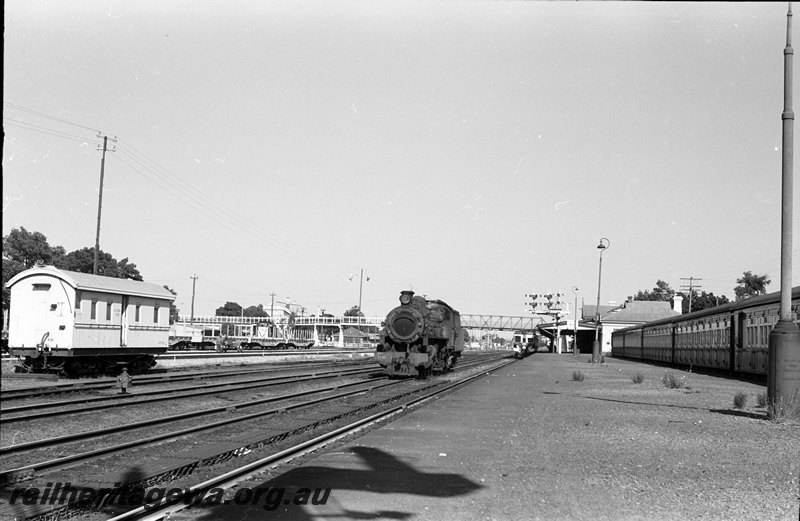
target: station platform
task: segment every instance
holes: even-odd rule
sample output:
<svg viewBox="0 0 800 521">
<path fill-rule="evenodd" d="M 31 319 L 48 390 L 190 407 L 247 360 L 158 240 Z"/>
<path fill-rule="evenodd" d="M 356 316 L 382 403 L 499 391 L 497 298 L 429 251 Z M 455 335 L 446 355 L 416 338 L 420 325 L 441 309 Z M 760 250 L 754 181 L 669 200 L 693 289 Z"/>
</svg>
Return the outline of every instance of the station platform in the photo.
<svg viewBox="0 0 800 521">
<path fill-rule="evenodd" d="M 250 519 L 311 520 L 352 519 L 422 520 L 523 520 L 798 519 L 800 458 L 800 424 L 790 422 L 779 425 L 766 420 L 754 397 L 766 389 L 754 383 L 690 373 L 606 357 L 604 364 L 590 364 L 588 355 L 579 356 L 538 353 L 487 375 L 478 381 L 369 430 L 277 468 L 237 487 L 270 490 L 255 504 L 240 506 L 232 504 L 177 512 L 169 519 L 234 520 Z M 735 392 L 748 393 L 751 406 L 733 410 L 732 399 Z M 684 387 L 668 388 L 662 381 L 665 373 L 673 371 Z M 291 503 L 308 488 L 326 503 L 313 505 L 313 496 Z M 634 383 L 637 373 L 643 381 Z"/>
</svg>

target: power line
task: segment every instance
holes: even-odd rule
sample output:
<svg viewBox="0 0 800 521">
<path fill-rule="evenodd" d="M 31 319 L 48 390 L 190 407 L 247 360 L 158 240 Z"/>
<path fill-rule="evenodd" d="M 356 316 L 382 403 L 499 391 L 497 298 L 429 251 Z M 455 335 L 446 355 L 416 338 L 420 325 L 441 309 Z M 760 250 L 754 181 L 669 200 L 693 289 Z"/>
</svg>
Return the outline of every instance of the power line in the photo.
<svg viewBox="0 0 800 521">
<path fill-rule="evenodd" d="M 348 268 L 337 264 L 338 259 L 329 259 L 325 262 L 315 260 L 320 256 L 318 252 L 309 250 L 305 247 L 277 234 L 261 225 L 256 221 L 247 218 L 236 212 L 234 208 L 220 204 L 217 198 L 211 197 L 166 169 L 124 140 L 120 139 L 117 150 L 128 159 L 117 156 L 121 163 L 180 201 L 215 221 L 220 225 L 247 240 L 249 244 L 258 243 L 269 249 L 274 250 L 276 245 L 281 249 L 281 255 L 291 260 L 331 273 L 346 273 Z M 91 144 L 104 145 L 100 141 L 36 124 L 10 118 L 3 116 L 8 125 L 32 131 Z M 13 103 L 4 101 L 4 106 L 28 114 L 91 131 L 99 136 L 104 134 L 91 127 L 53 116 Z"/>
<path fill-rule="evenodd" d="M 2 117 L 7 126 L 11 126 L 45 134 L 90 144 L 101 144 L 97 141 L 94 141 L 81 136 L 60 131 L 39 125 L 25 122 L 7 117 Z"/>
<path fill-rule="evenodd" d="M 3 104 L 8 107 L 44 118 L 70 125 L 90 131 L 96 134 L 103 134 L 100 130 L 79 124 L 63 119 L 51 116 L 46 114 L 20 105 L 13 103 L 4 101 Z"/>
</svg>

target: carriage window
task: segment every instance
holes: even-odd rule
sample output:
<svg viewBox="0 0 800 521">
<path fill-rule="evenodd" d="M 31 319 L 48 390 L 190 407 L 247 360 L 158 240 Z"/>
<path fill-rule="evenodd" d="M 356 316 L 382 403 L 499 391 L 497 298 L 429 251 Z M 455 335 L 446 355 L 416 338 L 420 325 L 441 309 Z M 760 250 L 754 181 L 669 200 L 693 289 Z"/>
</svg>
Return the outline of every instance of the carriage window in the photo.
<svg viewBox="0 0 800 521">
<path fill-rule="evenodd" d="M 112 302 L 107 302 L 106 305 L 106 320 L 109 321 L 111 320 L 112 306 Z"/>
<path fill-rule="evenodd" d="M 159 322 L 159 306 L 155 306 L 153 312 L 154 310 L 153 316 L 153 320 L 154 324 L 158 324 Z"/>
<path fill-rule="evenodd" d="M 94 320 L 97 318 L 97 307 L 98 301 L 97 299 L 93 299 L 91 303 L 91 319 Z"/>
<path fill-rule="evenodd" d="M 33 291 L 49 291 L 51 287 L 51 284 L 41 283 L 34 283 L 33 286 Z"/>
<path fill-rule="evenodd" d="M 139 322 L 140 321 L 140 317 L 141 305 L 136 305 L 135 310 L 135 322 Z"/>
</svg>

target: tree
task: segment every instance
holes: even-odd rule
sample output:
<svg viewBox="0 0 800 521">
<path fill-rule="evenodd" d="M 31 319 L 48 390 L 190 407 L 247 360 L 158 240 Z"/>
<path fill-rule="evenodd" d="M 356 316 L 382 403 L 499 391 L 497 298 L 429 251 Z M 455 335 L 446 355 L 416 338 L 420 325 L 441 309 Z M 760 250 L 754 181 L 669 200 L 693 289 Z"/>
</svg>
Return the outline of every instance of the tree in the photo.
<svg viewBox="0 0 800 521">
<path fill-rule="evenodd" d="M 256 306 L 249 306 L 243 310 L 243 316 L 248 317 L 269 317 L 269 315 L 260 303 Z"/>
<path fill-rule="evenodd" d="M 117 278 L 130 279 L 140 281 L 144 279 L 134 264 L 129 262 L 127 257 L 118 261 L 109 253 L 100 250 L 98 257 L 98 275 Z M 58 267 L 71 271 L 91 274 L 94 270 L 94 248 L 85 247 L 71 252 L 65 256 Z"/>
<path fill-rule="evenodd" d="M 693 297 L 692 306 L 694 311 L 704 309 L 711 308 L 731 302 L 725 295 L 716 296 L 711 292 L 702 291 L 700 294 Z"/>
<path fill-rule="evenodd" d="M 9 309 L 10 303 L 10 291 L 6 286 L 7 282 L 17 274 L 25 269 L 25 267 L 23 263 L 19 261 L 8 259 L 4 257 L 2 260 L 2 309 L 5 310 Z"/>
<path fill-rule="evenodd" d="M 362 311 L 360 309 L 358 305 L 355 305 L 348 310 L 344 312 L 344 316 L 349 317 L 363 317 L 364 315 Z"/>
<path fill-rule="evenodd" d="M 215 316 L 242 316 L 242 306 L 237 303 L 228 301 L 224 306 L 218 308 L 215 312 Z"/>
<path fill-rule="evenodd" d="M 675 294 L 675 291 L 670 288 L 669 284 L 664 281 L 659 279 L 652 291 L 645 290 L 645 291 L 639 290 L 634 297 L 634 300 L 643 301 L 671 301 Z"/>
<path fill-rule="evenodd" d="M 20 272 L 40 264 L 51 265 L 61 269 L 85 273 L 94 273 L 94 248 L 85 248 L 68 253 L 62 246 L 50 246 L 45 235 L 39 232 L 30 232 L 23 227 L 13 229 L 8 235 L 3 237 L 2 248 L 3 259 L 2 270 L 2 307 L 7 310 L 10 305 L 10 292 L 5 285 L 14 276 Z M 98 258 L 98 275 L 142 281 L 143 279 L 135 264 L 131 263 L 127 257 L 119 261 L 109 254 L 100 250 Z"/>
<path fill-rule="evenodd" d="M 699 293 L 693 290 L 691 302 L 691 310 L 689 310 L 689 301 L 688 294 L 680 292 L 678 295 L 683 297 L 682 306 L 682 312 L 687 313 L 715 307 L 724 304 L 731 302 L 725 295 L 715 296 L 712 291 L 708 293 L 704 291 Z"/>
<path fill-rule="evenodd" d="M 179 310 L 176 306 L 174 301 L 171 301 L 170 307 L 169 324 L 174 324 L 177 320 L 179 316 Z M 177 294 L 176 292 L 166 285 L 162 286 L 173 295 L 176 296 Z"/>
<path fill-rule="evenodd" d="M 3 243 L 2 247 L 3 257 L 11 260 L 20 262 L 26 270 L 38 264 L 54 264 L 63 256 L 65 252 L 64 248 L 60 246 L 52 247 L 48 244 L 46 236 L 39 232 L 28 232 L 23 226 L 18 229 L 13 229 L 7 236 L 3 237 Z"/>
<path fill-rule="evenodd" d="M 766 274 L 762 275 L 755 275 L 750 271 L 746 271 L 741 278 L 737 279 L 737 285 L 734 289 L 737 301 L 739 301 L 754 296 L 766 294 L 766 286 L 770 284 L 771 281 Z"/>
</svg>

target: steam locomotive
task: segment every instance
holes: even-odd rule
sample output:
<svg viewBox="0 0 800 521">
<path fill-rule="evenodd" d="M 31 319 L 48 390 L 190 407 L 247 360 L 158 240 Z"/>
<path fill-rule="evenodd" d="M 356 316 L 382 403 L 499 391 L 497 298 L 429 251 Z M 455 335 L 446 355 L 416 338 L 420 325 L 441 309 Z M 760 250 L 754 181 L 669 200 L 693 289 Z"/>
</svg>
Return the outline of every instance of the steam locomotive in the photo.
<svg viewBox="0 0 800 521">
<path fill-rule="evenodd" d="M 390 376 L 412 376 L 425 377 L 434 373 L 445 373 L 452 369 L 461 354 L 464 344 L 464 335 L 461 325 L 459 312 L 441 300 L 431 300 L 415 295 L 413 291 L 407 290 L 400 293 L 400 305 L 389 312 L 384 323 L 374 358 Z"/>
</svg>

